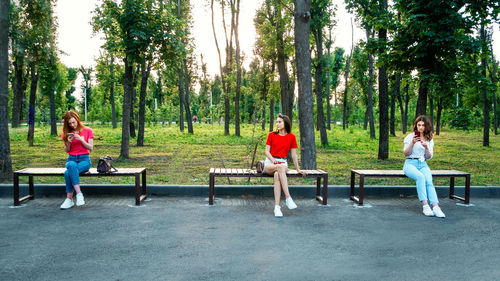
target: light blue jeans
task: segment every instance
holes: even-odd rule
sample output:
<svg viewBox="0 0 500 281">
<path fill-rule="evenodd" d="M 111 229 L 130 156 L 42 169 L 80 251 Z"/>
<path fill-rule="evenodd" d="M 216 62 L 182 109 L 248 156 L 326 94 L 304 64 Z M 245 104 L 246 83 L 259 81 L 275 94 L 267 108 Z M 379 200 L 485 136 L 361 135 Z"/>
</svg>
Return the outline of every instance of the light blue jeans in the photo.
<svg viewBox="0 0 500 281">
<path fill-rule="evenodd" d="M 431 205 L 439 203 L 435 188 L 432 181 L 432 176 L 431 171 L 426 162 L 427 161 L 421 162 L 417 159 L 407 159 L 404 164 L 403 170 L 406 176 L 416 181 L 417 190 L 418 196 L 420 201 L 424 201 L 429 200 Z"/>
<path fill-rule="evenodd" d="M 79 174 L 87 171 L 90 169 L 91 165 L 89 154 L 85 154 L 81 155 L 69 155 L 66 165 L 66 170 L 64 174 L 65 181 L 66 185 L 66 193 L 70 193 L 74 192 L 74 185 L 79 185 L 80 183 Z"/>
</svg>

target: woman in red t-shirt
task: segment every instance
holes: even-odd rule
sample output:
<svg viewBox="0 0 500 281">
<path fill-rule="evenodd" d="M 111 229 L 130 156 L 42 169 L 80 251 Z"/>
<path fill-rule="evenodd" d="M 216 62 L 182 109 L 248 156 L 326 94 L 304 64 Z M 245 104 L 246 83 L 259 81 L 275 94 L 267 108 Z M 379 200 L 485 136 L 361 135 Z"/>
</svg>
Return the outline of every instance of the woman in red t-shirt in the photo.
<svg viewBox="0 0 500 281">
<path fill-rule="evenodd" d="M 93 150 L 93 140 L 94 136 L 92 130 L 82 124 L 77 113 L 69 109 L 64 115 L 63 132 L 61 136 L 64 142 L 64 151 L 69 154 L 66 165 L 66 170 L 64 175 L 66 184 L 66 189 L 67 197 L 60 207 L 63 210 L 68 209 L 74 206 L 73 197 L 73 192 L 76 191 L 76 205 L 81 206 L 85 204 L 84 197 L 80 188 L 80 183 L 79 174 L 89 170 L 91 166 L 89 152 Z"/>
<path fill-rule="evenodd" d="M 287 158 L 288 151 L 291 151 L 291 155 L 297 172 L 305 176 L 306 172 L 299 169 L 297 154 L 296 152 L 297 146 L 296 138 L 291 132 L 291 122 L 288 116 L 279 113 L 276 123 L 277 131 L 269 133 L 266 143 L 266 149 L 265 153 L 266 157 L 264 164 L 264 173 L 274 176 L 274 194 L 275 202 L 274 213 L 276 217 L 281 217 L 283 216 L 280 205 L 281 190 L 283 190 L 286 200 L 286 204 L 289 209 L 295 209 L 297 207 L 289 193 L 287 178 L 286 173 L 288 169 Z"/>
</svg>

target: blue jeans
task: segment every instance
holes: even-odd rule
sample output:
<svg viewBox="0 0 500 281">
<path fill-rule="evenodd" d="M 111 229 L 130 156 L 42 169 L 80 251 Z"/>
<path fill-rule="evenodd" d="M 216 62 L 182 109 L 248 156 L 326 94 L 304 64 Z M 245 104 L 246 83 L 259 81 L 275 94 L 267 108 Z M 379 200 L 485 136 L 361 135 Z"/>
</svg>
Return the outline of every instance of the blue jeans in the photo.
<svg viewBox="0 0 500 281">
<path fill-rule="evenodd" d="M 417 190 L 418 196 L 420 201 L 424 201 L 429 200 L 431 205 L 439 203 L 435 188 L 432 181 L 432 176 L 431 171 L 426 162 L 427 161 L 421 162 L 417 159 L 407 159 L 404 164 L 403 170 L 406 176 L 416 181 Z"/>
<path fill-rule="evenodd" d="M 90 170 L 91 164 L 89 154 L 85 154 L 81 155 L 69 155 L 66 165 L 66 170 L 64 174 L 65 181 L 66 185 L 66 193 L 70 193 L 74 192 L 74 185 L 79 185 L 80 183 L 79 174 L 86 171 Z"/>
</svg>

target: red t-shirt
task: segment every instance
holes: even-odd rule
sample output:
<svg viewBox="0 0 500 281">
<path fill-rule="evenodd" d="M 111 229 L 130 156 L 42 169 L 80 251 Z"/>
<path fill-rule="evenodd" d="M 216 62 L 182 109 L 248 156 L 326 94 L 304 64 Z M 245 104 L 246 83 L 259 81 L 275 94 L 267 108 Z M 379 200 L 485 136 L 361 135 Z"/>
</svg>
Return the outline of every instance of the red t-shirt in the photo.
<svg viewBox="0 0 500 281">
<path fill-rule="evenodd" d="M 282 137 L 279 133 L 277 134 L 271 132 L 268 136 L 266 143 L 266 145 L 270 145 L 270 151 L 271 155 L 282 158 L 286 158 L 288 153 L 290 149 L 299 147 L 297 145 L 295 134 L 294 136 L 292 133 L 288 133 Z"/>
<path fill-rule="evenodd" d="M 89 150 L 85 148 L 82 144 L 80 140 L 74 139 L 71 143 L 70 152 L 69 150 L 68 154 L 73 155 L 78 155 L 89 154 Z M 86 127 L 77 134 L 81 136 L 82 136 L 87 143 L 89 140 L 95 138 L 91 129 L 87 127 Z M 61 137 L 62 138 L 64 139 L 64 132 Z"/>
</svg>

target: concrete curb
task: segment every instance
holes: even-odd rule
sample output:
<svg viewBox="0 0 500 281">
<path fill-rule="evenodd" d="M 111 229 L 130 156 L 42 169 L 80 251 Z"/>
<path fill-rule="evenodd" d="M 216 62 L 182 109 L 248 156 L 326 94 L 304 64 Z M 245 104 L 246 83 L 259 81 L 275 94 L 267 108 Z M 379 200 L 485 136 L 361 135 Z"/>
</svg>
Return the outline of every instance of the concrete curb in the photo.
<svg viewBox="0 0 500 281">
<path fill-rule="evenodd" d="M 195 196 L 208 197 L 208 185 L 147 185 L 147 194 L 151 195 L 168 196 Z M 258 197 L 273 197 L 273 191 L 272 186 L 268 185 L 215 185 L 215 196 L 233 196 L 250 195 Z M 365 186 L 365 196 L 394 197 L 399 197 L 416 196 L 416 191 L 415 186 L 389 186 L 373 185 L 371 186 Z M 82 185 L 82 189 L 85 194 L 100 195 L 98 194 L 117 195 L 134 195 L 134 185 L 85 184 L 87 185 Z M 35 196 L 62 196 L 65 192 L 65 184 L 35 184 Z M 471 198 L 500 198 L 500 186 L 471 186 Z M 297 198 L 298 196 L 315 198 L 316 186 L 310 185 L 305 185 L 297 186 L 290 186 L 290 193 Z M 328 185 L 328 198 L 349 198 L 350 188 L 348 185 Z M 0 197 L 13 197 L 13 184 L 4 184 L 0 186 Z M 449 186 L 437 186 L 438 197 L 447 197 L 449 193 Z M 20 194 L 22 196 L 28 193 L 28 184 L 20 184 Z M 464 193 L 464 186 L 455 187 L 455 194 L 462 197 Z"/>
</svg>

